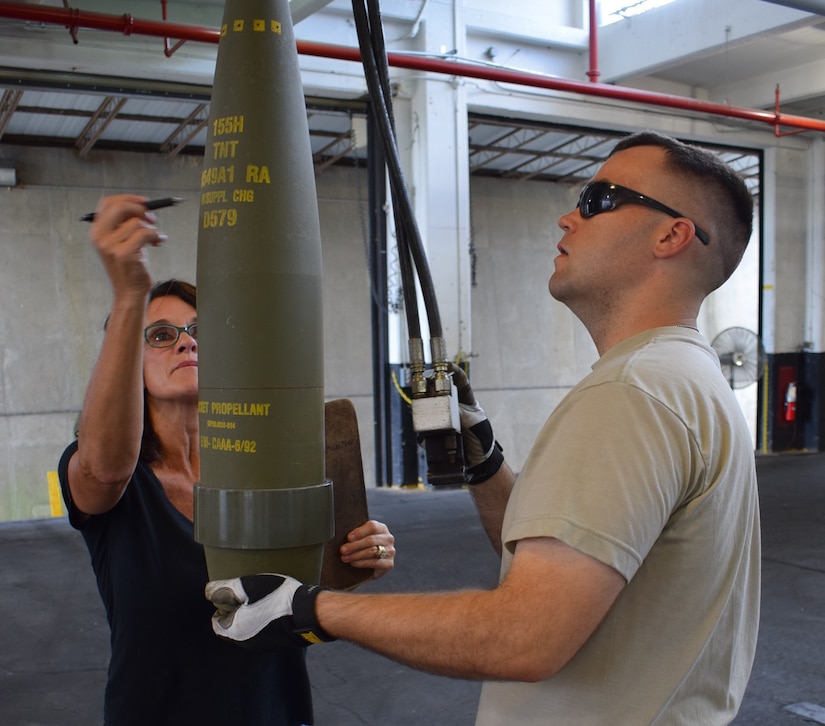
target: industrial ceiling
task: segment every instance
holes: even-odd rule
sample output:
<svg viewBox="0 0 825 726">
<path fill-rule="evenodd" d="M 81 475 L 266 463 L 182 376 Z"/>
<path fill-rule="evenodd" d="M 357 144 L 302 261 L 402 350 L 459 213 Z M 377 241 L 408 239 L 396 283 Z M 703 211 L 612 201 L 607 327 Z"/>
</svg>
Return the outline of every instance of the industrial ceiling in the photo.
<svg viewBox="0 0 825 726">
<path fill-rule="evenodd" d="M 0 143 L 74 147 L 81 156 L 95 149 L 140 150 L 166 155 L 203 154 L 211 88 L 202 78 L 187 82 L 156 77 L 151 70 L 124 76 L 85 72 L 60 59 L 71 58 L 72 46 L 104 58 L 152 53 L 169 57 L 177 51 L 170 38 L 139 39 L 138 44 L 115 33 L 5 17 L 4 9 L 29 5 L 34 12 L 47 5 L 60 11 L 69 9 L 68 2 L 0 3 Z M 783 89 L 781 112 L 821 121 L 825 118 L 825 68 L 825 23 L 811 0 L 806 3 L 769 3 L 762 0 L 728 0 L 776 11 L 778 6 L 806 6 L 794 23 L 785 22 L 744 39 L 699 47 L 694 43 L 674 43 L 674 56 L 659 59 L 654 67 L 623 68 L 623 78 L 599 79 L 617 86 L 623 82 L 643 86 L 686 84 L 718 94 L 730 88 L 747 88 L 749 83 L 773 74 Z M 571 127 L 562 128 L 529 121 L 471 114 L 468 132 L 470 173 L 524 179 L 575 180 L 587 179 L 611 147 L 616 135 Z M 367 113 L 363 94 L 342 98 L 307 98 L 308 119 L 316 169 L 320 172 L 329 165 L 363 158 L 364 147 L 352 130 Z M 223 0 L 201 0 L 195 3 L 176 3 L 180 16 L 194 26 L 218 28 Z M 143 0 L 122 3 L 79 0 L 78 7 L 92 12 L 128 8 L 135 18 L 157 16 L 157 3 Z M 301 0 L 291 4 L 299 41 L 301 36 L 300 21 L 327 6 L 344 13 L 346 3 L 323 0 Z M 756 187 L 758 183 L 758 157 L 730 149 L 723 154 Z M 208 68 L 216 53 L 214 45 L 190 43 L 185 51 Z M 39 57 L 53 62 L 34 62 Z M 686 55 L 677 55 L 683 45 Z"/>
</svg>

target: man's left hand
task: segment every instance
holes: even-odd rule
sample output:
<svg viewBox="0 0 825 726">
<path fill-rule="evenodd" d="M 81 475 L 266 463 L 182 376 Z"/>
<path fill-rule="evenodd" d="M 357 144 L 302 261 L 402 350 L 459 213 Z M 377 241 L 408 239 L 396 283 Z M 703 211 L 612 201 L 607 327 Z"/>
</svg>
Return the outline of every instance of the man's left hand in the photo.
<svg viewBox="0 0 825 726">
<path fill-rule="evenodd" d="M 305 647 L 314 643 L 335 640 L 322 629 L 315 615 L 315 598 L 322 588 L 317 585 L 305 585 L 290 576 L 276 574 L 261 574 L 211 582 L 206 584 L 205 595 L 218 609 L 212 617 L 213 631 L 220 637 L 231 640 L 251 649 L 264 650 L 286 647 Z"/>
</svg>

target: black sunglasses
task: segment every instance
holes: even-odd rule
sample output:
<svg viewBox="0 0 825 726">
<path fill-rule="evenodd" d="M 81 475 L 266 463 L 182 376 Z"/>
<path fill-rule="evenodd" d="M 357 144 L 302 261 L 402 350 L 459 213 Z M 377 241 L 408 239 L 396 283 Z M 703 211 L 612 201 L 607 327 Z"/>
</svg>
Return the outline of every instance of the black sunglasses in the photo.
<svg viewBox="0 0 825 726">
<path fill-rule="evenodd" d="M 633 204 L 642 205 L 665 213 L 675 218 L 687 217 L 673 209 L 647 196 L 631 189 L 605 181 L 594 181 L 586 184 L 581 191 L 577 206 L 583 218 L 589 218 L 601 213 L 615 210 L 623 204 Z M 709 235 L 694 222 L 695 234 L 703 244 L 709 245 Z"/>
</svg>

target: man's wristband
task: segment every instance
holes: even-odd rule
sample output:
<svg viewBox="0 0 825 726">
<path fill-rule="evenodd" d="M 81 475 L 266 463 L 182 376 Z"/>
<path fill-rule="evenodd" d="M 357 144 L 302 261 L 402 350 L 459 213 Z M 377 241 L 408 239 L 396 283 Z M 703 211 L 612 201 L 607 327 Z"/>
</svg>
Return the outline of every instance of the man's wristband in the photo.
<svg viewBox="0 0 825 726">
<path fill-rule="evenodd" d="M 496 474 L 501 467 L 504 461 L 503 450 L 499 443 L 495 441 L 490 456 L 482 463 L 470 468 L 465 471 L 465 480 L 468 485 L 472 486 L 483 483 Z"/>
<path fill-rule="evenodd" d="M 329 642 L 337 639 L 330 635 L 320 625 L 315 614 L 315 601 L 319 593 L 328 588 L 324 588 L 319 585 L 303 585 L 295 591 L 292 603 L 292 609 L 293 631 L 304 639 L 308 645 L 323 642 Z"/>
</svg>

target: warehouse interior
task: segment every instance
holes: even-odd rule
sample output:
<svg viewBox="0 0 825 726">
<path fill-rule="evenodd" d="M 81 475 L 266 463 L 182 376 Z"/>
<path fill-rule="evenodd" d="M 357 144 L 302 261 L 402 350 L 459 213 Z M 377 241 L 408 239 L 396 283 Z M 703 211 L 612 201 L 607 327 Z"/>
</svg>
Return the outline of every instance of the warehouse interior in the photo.
<svg viewBox="0 0 825 726">
<path fill-rule="evenodd" d="M 747 179 L 759 211 L 755 242 L 735 277 L 702 308 L 702 333 L 729 349 L 745 346 L 749 365 L 736 367 L 736 391 L 752 429 L 755 449 L 765 454 L 822 449 L 820 274 L 823 90 L 817 87 L 822 16 L 807 9 L 758 0 L 719 4 L 681 0 L 639 11 L 619 3 L 521 3 L 510 12 L 485 2 L 433 3 L 413 1 L 382 3 L 402 163 L 438 294 L 448 354 L 468 362 L 518 468 L 541 421 L 592 362 L 593 346 L 576 320 L 562 306 L 536 305 L 552 263 L 555 223 L 620 135 L 639 128 L 657 130 L 714 148 Z M 8 240 L 3 309 L 17 313 L 4 321 L 3 469 L 8 473 L 0 492 L 0 518 L 16 520 L 50 515 L 48 464 L 71 431 L 97 348 L 108 292 L 79 215 L 94 208 L 100 194 L 128 191 L 190 200 L 160 215 L 173 243 L 155 251 L 156 269 L 187 280 L 194 276 L 200 177 L 221 4 L 145 1 L 60 7 L 61 3 L 0 3 L 0 135 Z M 326 395 L 353 399 L 359 415 L 367 481 L 378 486 L 415 484 L 424 477 L 415 449 L 403 443 L 403 398 L 398 392 L 408 361 L 398 268 L 388 224 L 387 266 L 377 269 L 369 236 L 370 211 L 384 202 L 370 192 L 367 164 L 369 107 L 362 67 L 346 57 L 358 46 L 348 2 L 292 2 L 316 179 L 324 248 L 325 288 Z M 794 420 L 788 420 L 785 403 L 791 383 L 798 392 Z M 35 279 L 71 305 L 53 306 Z M 35 318 L 39 335 L 25 333 Z"/>
<path fill-rule="evenodd" d="M 755 677 L 738 724 L 825 723 L 824 668 L 812 653 L 822 641 L 825 586 L 816 537 L 822 526 L 819 473 L 825 438 L 825 2 L 758 0 L 514 0 L 382 0 L 381 7 L 390 67 L 399 152 L 439 299 L 448 355 L 469 365 L 473 385 L 515 470 L 522 465 L 547 415 L 593 364 L 597 352 L 582 324 L 546 293 L 562 215 L 575 206 L 578 193 L 621 136 L 641 129 L 658 131 L 715 151 L 745 179 L 757 205 L 755 232 L 740 269 L 702 306 L 699 329 L 718 351 L 751 430 L 767 512 L 771 591 Z M 72 553 L 82 598 L 96 596 L 80 541 L 67 524 L 56 475 L 58 457 L 71 441 L 110 305 L 110 286 L 81 220 L 103 195 L 127 192 L 185 200 L 156 214 L 169 241 L 148 253 L 155 277 L 194 280 L 210 99 L 224 4 L 223 0 L 34 0 L 0 3 L 0 193 L 2 264 L 0 268 L 0 542 L 14 560 L 16 592 L 57 607 L 32 577 L 24 543 L 54 544 Z M 323 246 L 325 398 L 349 398 L 356 407 L 370 507 L 410 532 L 407 547 L 427 550 L 426 523 L 440 547 L 453 548 L 447 516 L 468 517 L 466 491 L 433 491 L 410 427 L 404 386 L 410 362 L 388 190 L 370 175 L 377 140 L 349 0 L 291 0 L 311 146 Z M 81 642 L 91 659 L 29 660 L 24 618 L 6 665 L 0 704 L 14 704 L 15 724 L 90 723 L 100 696 L 93 691 L 70 718 L 61 710 L 67 683 L 101 689 L 106 659 L 105 620 L 97 610 L 71 622 L 71 642 Z M 316 693 L 331 692 L 355 659 L 413 687 L 407 701 L 330 706 L 321 724 L 439 722 L 439 688 L 454 707 L 449 723 L 472 723 L 476 685 L 415 681 L 415 676 L 353 648 L 335 665 L 317 664 Z M 47 671 L 73 674 L 48 681 L 51 704 L 38 703 L 38 685 Z M 495 563 L 483 561 L 464 576 L 495 582 Z M 433 692 L 431 713 L 414 710 L 415 687 Z M 456 582 L 446 562 L 427 587 Z M 376 213 L 384 210 L 383 241 L 371 233 Z M 409 574 L 380 588 L 417 587 Z M 804 649 L 796 640 L 800 621 L 810 632 Z M 455 551 L 472 558 L 473 540 Z M 50 554 L 32 545 L 40 566 Z M 770 670 L 788 666 L 785 682 Z"/>
</svg>

